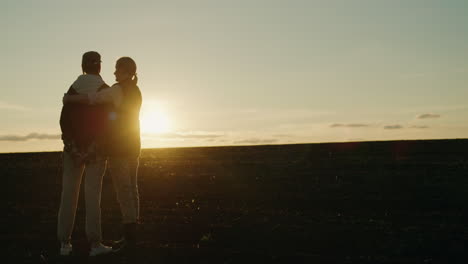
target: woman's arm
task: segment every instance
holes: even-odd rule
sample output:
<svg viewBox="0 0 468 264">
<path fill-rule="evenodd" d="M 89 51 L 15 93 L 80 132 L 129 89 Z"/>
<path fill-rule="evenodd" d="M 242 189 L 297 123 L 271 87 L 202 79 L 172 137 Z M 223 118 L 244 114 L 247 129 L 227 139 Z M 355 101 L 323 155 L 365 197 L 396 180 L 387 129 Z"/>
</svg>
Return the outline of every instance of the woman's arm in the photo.
<svg viewBox="0 0 468 264">
<path fill-rule="evenodd" d="M 119 104 L 115 102 L 121 100 L 122 95 L 121 92 L 121 87 L 118 85 L 113 85 L 112 87 L 104 89 L 96 93 L 94 93 L 88 94 L 88 99 L 91 105 L 92 104 L 105 104 L 109 103 L 113 104 L 117 106 Z"/>
<path fill-rule="evenodd" d="M 71 103 L 88 104 L 92 105 L 99 104 L 113 103 L 114 105 L 118 106 L 122 100 L 121 87 L 117 85 L 102 90 L 96 93 L 83 94 L 75 95 L 69 95 L 65 94 L 63 98 L 63 104 Z"/>
<path fill-rule="evenodd" d="M 63 102 L 63 104 L 74 103 L 85 104 L 89 104 L 88 96 L 87 94 L 71 95 L 64 94 L 64 96 L 62 100 Z"/>
</svg>

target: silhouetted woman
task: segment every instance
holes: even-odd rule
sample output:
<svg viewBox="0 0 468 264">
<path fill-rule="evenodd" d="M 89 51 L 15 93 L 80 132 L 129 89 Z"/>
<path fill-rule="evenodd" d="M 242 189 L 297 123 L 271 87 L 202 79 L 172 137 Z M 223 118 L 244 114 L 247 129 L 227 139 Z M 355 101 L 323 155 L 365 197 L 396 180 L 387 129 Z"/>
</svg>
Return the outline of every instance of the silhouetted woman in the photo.
<svg viewBox="0 0 468 264">
<path fill-rule="evenodd" d="M 103 104 L 108 104 L 108 117 L 106 121 L 107 131 L 98 141 L 99 148 L 104 154 L 108 156 L 108 162 L 121 211 L 124 232 L 122 240 L 116 241 L 115 249 L 134 249 L 136 244 L 136 232 L 139 215 L 139 198 L 137 182 L 137 173 L 141 148 L 140 137 L 139 115 L 142 102 L 142 96 L 139 88 L 137 85 L 138 79 L 136 73 L 136 63 L 129 57 L 123 57 L 117 60 L 114 73 L 117 83 L 111 87 L 96 93 L 92 93 L 85 95 L 67 95 L 63 98 L 64 103 Z"/>
</svg>

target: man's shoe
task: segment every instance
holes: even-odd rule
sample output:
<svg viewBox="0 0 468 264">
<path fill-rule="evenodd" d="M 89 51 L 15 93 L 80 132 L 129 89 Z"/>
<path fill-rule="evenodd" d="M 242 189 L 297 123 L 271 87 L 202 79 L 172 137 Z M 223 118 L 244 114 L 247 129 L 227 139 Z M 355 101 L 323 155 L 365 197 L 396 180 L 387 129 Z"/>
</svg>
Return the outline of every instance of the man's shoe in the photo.
<svg viewBox="0 0 468 264">
<path fill-rule="evenodd" d="M 106 246 L 101 243 L 96 247 L 93 247 L 90 249 L 89 256 L 93 257 L 94 256 L 102 255 L 111 253 L 112 251 L 112 247 L 110 247 Z"/>
<path fill-rule="evenodd" d="M 72 244 L 70 243 L 61 243 L 60 254 L 62 256 L 70 256 L 72 253 Z"/>
</svg>

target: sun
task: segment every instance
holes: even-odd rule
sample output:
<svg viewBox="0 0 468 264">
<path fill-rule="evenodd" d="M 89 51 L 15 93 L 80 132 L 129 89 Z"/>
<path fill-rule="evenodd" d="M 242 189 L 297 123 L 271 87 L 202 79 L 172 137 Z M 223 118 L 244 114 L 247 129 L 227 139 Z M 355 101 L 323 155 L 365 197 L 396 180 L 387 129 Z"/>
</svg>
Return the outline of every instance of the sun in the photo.
<svg viewBox="0 0 468 264">
<path fill-rule="evenodd" d="M 144 105 L 142 109 L 142 112 L 140 116 L 140 121 L 141 131 L 144 133 L 162 133 L 169 132 L 171 128 L 170 121 L 166 112 L 163 108 L 161 103 L 151 102 Z"/>
</svg>

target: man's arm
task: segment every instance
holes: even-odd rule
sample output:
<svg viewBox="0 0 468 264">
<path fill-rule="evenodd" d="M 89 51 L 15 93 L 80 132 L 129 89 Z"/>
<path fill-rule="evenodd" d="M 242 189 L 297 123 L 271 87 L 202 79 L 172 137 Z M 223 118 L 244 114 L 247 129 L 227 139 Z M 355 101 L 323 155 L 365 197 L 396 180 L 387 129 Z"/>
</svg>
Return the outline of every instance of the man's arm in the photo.
<svg viewBox="0 0 468 264">
<path fill-rule="evenodd" d="M 62 108 L 60 115 L 60 119 L 59 122 L 62 134 L 62 140 L 68 140 L 74 137 L 74 131 L 72 123 L 73 122 L 72 118 L 73 106 L 67 105 L 66 107 L 65 104 Z M 77 94 L 77 93 L 71 85 L 66 94 Z"/>
</svg>

